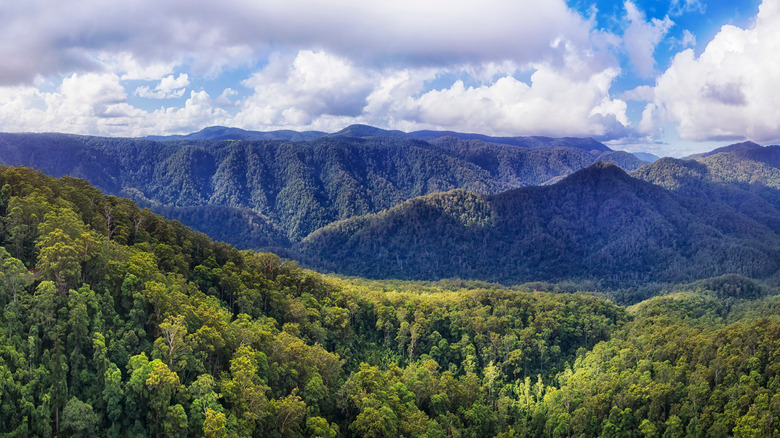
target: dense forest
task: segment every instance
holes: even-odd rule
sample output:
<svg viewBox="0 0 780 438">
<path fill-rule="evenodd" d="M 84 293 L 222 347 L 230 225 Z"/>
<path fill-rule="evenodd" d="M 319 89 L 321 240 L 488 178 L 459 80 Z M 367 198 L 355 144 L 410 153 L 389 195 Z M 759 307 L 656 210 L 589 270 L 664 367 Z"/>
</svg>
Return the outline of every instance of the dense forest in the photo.
<svg viewBox="0 0 780 438">
<path fill-rule="evenodd" d="M 780 228 L 767 226 L 779 218 L 770 204 L 765 211 L 766 216 L 752 217 L 718 200 L 702 196 L 691 196 L 631 177 L 615 165 L 598 162 L 550 186 L 521 188 L 494 195 L 480 195 L 460 190 L 413 199 L 379 214 L 362 216 L 334 223 L 311 234 L 299 245 L 299 251 L 314 265 L 341 273 L 379 278 L 433 279 L 455 277 L 517 283 L 532 281 L 595 281 L 602 287 L 617 288 L 654 282 L 676 283 L 733 273 L 755 278 L 776 278 L 780 264 Z"/>
<path fill-rule="evenodd" d="M 54 134 L 0 134 L 0 164 L 29 166 L 54 176 L 68 175 L 85 179 L 106 193 L 130 198 L 153 211 L 178 220 L 217 239 L 247 249 L 288 246 L 321 227 L 337 220 L 382 211 L 414 197 L 460 188 L 479 193 L 498 193 L 512 188 L 540 184 L 582 168 L 598 160 L 611 160 L 631 171 L 645 163 L 629 153 L 610 150 L 602 144 L 589 139 L 555 139 L 536 137 L 506 139 L 525 146 L 486 143 L 476 139 L 442 138 L 425 141 L 413 138 L 385 136 L 390 132 L 356 126 L 339 133 L 316 138 L 302 132 L 299 137 L 277 133 L 265 140 L 239 141 L 228 140 L 236 130 L 212 128 L 210 137 L 223 140 L 184 139 L 162 142 L 137 139 L 104 138 Z M 230 227 L 215 226 L 217 217 L 229 218 Z"/>
<path fill-rule="evenodd" d="M 104 195 L 80 179 L 65 177 L 58 180 L 26 168 L 0 168 L 0 261 L 2 265 L 0 329 L 0 432 L 5 436 L 253 436 L 306 437 L 660 436 L 775 436 L 778 432 L 780 305 L 774 289 L 742 276 L 723 276 L 682 285 L 626 309 L 597 294 L 567 293 L 567 285 L 532 283 L 510 289 L 491 284 L 456 281 L 413 283 L 322 276 L 268 253 L 242 252 L 138 207 L 129 200 Z"/>
</svg>

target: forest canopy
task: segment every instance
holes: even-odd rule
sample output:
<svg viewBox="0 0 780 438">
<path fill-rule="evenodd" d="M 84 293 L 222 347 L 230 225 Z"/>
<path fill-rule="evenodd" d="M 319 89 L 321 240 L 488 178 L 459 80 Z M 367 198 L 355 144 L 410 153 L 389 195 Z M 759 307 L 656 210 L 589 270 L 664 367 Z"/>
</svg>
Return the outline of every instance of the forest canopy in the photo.
<svg viewBox="0 0 780 438">
<path fill-rule="evenodd" d="M 273 436 L 286 437 L 387 436 L 769 436 L 778 434 L 778 349 L 780 305 L 772 289 L 745 277 L 727 276 L 682 286 L 680 290 L 625 309 L 596 294 L 539 292 L 530 285 L 510 289 L 495 284 L 452 281 L 428 283 L 371 281 L 317 274 L 273 254 L 240 251 L 144 210 L 128 200 L 103 195 L 82 180 L 66 177 L 57 180 L 27 168 L 0 168 L 0 265 L 0 402 L 0 433 L 9 436 Z"/>
</svg>

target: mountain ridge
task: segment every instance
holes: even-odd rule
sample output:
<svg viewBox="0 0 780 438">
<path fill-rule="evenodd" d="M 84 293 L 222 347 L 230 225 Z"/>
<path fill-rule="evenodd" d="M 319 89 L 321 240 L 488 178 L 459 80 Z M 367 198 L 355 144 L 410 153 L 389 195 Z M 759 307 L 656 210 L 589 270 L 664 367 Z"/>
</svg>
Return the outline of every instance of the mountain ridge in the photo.
<svg viewBox="0 0 780 438">
<path fill-rule="evenodd" d="M 480 193 L 495 193 L 515 187 L 540 184 L 588 165 L 606 154 L 631 170 L 644 163 L 620 151 L 602 152 L 563 147 L 529 149 L 447 137 L 431 142 L 411 138 L 334 136 L 308 141 L 267 140 L 257 141 L 197 140 L 164 141 L 44 134 L 0 134 L 0 164 L 34 166 L 53 176 L 70 175 L 86 179 L 110 194 L 127 196 L 156 211 L 174 215 L 177 208 L 190 209 L 174 217 L 188 220 L 187 225 L 209 232 L 209 224 L 198 222 L 191 208 L 215 206 L 237 209 L 228 214 L 233 218 L 251 218 L 239 210 L 249 208 L 267 220 L 268 226 L 249 225 L 232 235 L 218 234 L 220 238 L 245 248 L 258 248 L 270 241 L 279 241 L 279 236 L 260 237 L 256 232 L 261 229 L 281 229 L 285 239 L 296 241 L 332 221 L 382 210 L 413 197 L 461 187 Z"/>
<path fill-rule="evenodd" d="M 588 151 L 594 150 L 605 152 L 613 150 L 602 143 L 590 138 L 567 137 L 559 138 L 536 136 L 499 137 L 473 133 L 462 133 L 454 131 L 445 131 L 425 130 L 406 132 L 398 130 L 389 130 L 362 124 L 354 124 L 332 133 L 327 133 L 319 131 L 305 131 L 301 132 L 292 130 L 256 131 L 219 126 L 208 127 L 193 133 L 181 135 L 159 136 L 146 136 L 139 139 L 161 141 L 202 140 L 238 140 L 249 141 L 268 140 L 309 141 L 324 137 L 348 137 L 359 138 L 382 137 L 415 139 L 429 141 L 444 137 L 453 137 L 465 140 L 480 140 L 484 142 L 530 148 L 555 147 L 570 147 L 582 149 Z"/>
<path fill-rule="evenodd" d="M 477 195 L 458 190 L 410 200 L 385 212 L 336 222 L 310 235 L 297 248 L 316 266 L 345 274 L 381 278 L 404 278 L 427 279 L 452 277 L 515 283 L 530 281 L 599 280 L 609 284 L 636 284 L 652 281 L 685 281 L 728 273 L 739 273 L 751 277 L 765 278 L 777 274 L 780 236 L 764 225 L 721 205 L 680 195 L 631 176 L 613 164 L 597 163 L 578 171 L 552 186 L 519 188 L 493 195 Z M 447 212 L 450 204 L 469 205 L 480 214 L 472 224 Z"/>
</svg>

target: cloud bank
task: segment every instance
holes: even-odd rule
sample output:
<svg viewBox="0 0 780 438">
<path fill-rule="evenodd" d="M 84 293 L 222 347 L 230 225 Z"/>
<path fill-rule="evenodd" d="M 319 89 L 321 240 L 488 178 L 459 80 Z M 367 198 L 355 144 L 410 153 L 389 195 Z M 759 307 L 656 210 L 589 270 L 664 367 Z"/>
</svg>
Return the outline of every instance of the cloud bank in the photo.
<svg viewBox="0 0 780 438">
<path fill-rule="evenodd" d="M 646 115 L 653 118 L 657 125 L 672 124 L 683 139 L 699 141 L 706 140 L 736 140 L 749 139 L 763 144 L 780 141 L 780 120 L 777 116 L 780 88 L 780 59 L 777 55 L 780 51 L 780 0 L 764 0 L 752 27 L 743 29 L 730 25 L 724 26 L 698 57 L 692 49 L 683 50 L 674 57 L 670 66 L 657 80 L 654 93 L 653 109 Z"/>
<path fill-rule="evenodd" d="M 708 43 L 674 23 L 689 14 L 703 14 L 707 5 L 698 0 L 672 0 L 658 10 L 668 11 L 661 19 L 648 15 L 643 0 L 625 0 L 609 20 L 619 23 L 608 30 L 596 27 L 598 10 L 591 7 L 585 15 L 574 11 L 562 0 L 504 0 L 433 2 L 404 0 L 372 3 L 357 0 L 261 2 L 247 0 L 170 2 L 85 0 L 54 2 L 37 0 L 0 3 L 0 16 L 8 17 L 0 32 L 0 129 L 7 131 L 53 131 L 122 136 L 193 132 L 209 125 L 226 125 L 258 130 L 285 129 L 337 130 L 355 122 L 395 129 L 443 129 L 505 135 L 591 136 L 635 149 L 664 140 L 670 133 L 689 141 L 748 138 L 762 143 L 779 140 L 780 124 L 773 116 L 780 60 L 775 54 L 780 47 L 780 0 L 764 0 L 754 22 L 744 28 L 727 25 Z M 672 59 L 659 63 L 660 52 L 679 51 Z"/>
<path fill-rule="evenodd" d="M 52 2 L 35 0 L 22 2 L 2 2 L 0 16 L 9 17 L 0 29 L 0 57 L 5 61 L 0 67 L 0 84 L 30 83 L 37 76 L 101 70 L 101 64 L 94 58 L 102 52 L 126 54 L 144 64 L 191 60 L 197 72 L 213 72 L 261 58 L 274 51 L 296 51 L 303 48 L 321 50 L 372 63 L 380 62 L 407 65 L 423 65 L 512 60 L 522 63 L 557 57 L 549 42 L 562 38 L 585 46 L 589 44 L 590 25 L 561 1 L 452 0 L 446 3 L 408 0 L 389 2 L 367 2 L 359 0 L 341 0 L 325 4 L 317 0 L 291 0 L 272 2 L 250 0 L 166 2 L 139 0 L 124 2 L 89 0 Z"/>
</svg>

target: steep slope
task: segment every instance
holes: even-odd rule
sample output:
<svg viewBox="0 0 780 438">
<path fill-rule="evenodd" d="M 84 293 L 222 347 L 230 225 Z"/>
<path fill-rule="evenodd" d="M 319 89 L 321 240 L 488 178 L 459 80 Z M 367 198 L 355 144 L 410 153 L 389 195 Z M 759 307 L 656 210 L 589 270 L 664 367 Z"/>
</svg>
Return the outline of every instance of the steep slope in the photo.
<svg viewBox="0 0 780 438">
<path fill-rule="evenodd" d="M 298 249 L 316 265 L 346 274 L 376 277 L 428 279 L 454 277 L 522 283 L 535 280 L 593 279 L 609 284 L 634 284 L 651 281 L 684 281 L 735 272 L 751 277 L 769 277 L 780 268 L 780 237 L 770 229 L 722 204 L 681 196 L 629 176 L 615 165 L 596 163 L 551 186 L 522 188 L 495 195 L 478 195 L 461 190 L 414 199 L 385 212 L 338 222 L 315 232 L 302 241 Z"/>
<path fill-rule="evenodd" d="M 691 155 L 684 158 L 689 159 L 693 159 L 702 158 L 725 152 L 729 153 L 738 152 L 736 153 L 760 149 L 763 147 L 753 142 L 748 141 L 746 142 L 738 143 L 714 149 L 714 150 L 704 153 Z"/>
<path fill-rule="evenodd" d="M 488 289 L 435 288 L 434 294 L 387 293 L 303 270 L 271 254 L 237 250 L 138 207 L 129 200 L 104 195 L 83 180 L 67 177 L 57 180 L 32 169 L 0 167 L 0 224 L 0 295 L 0 436 L 263 436 L 337 436 L 339 430 L 366 437 L 376 431 L 364 420 L 379 410 L 389 418 L 386 427 L 396 432 L 379 436 L 419 436 L 421 430 L 445 437 L 445 429 L 467 436 L 484 436 L 484 427 L 469 420 L 492 404 L 494 391 L 480 384 L 484 368 L 501 387 L 525 376 L 543 375 L 548 382 L 575 360 L 577 353 L 607 339 L 626 322 L 626 310 L 595 296 Z M 488 418 L 494 433 L 511 429 Z"/>
<path fill-rule="evenodd" d="M 741 213 L 769 227 L 775 232 L 780 233 L 780 146 L 761 147 L 752 143 L 742 143 L 718 149 L 715 153 L 701 155 L 694 159 L 681 159 L 664 158 L 634 171 L 632 175 L 638 178 L 661 186 L 687 196 L 712 200 L 725 203 Z"/>
<path fill-rule="evenodd" d="M 604 154 L 610 154 L 630 170 L 641 164 L 622 153 L 564 147 L 532 149 L 447 138 L 432 143 L 408 138 L 366 136 L 362 139 L 349 135 L 388 134 L 375 128 L 355 126 L 337 135 L 304 142 L 275 141 L 221 141 L 191 140 L 157 142 L 148 140 L 90 137 L 52 134 L 0 134 L 0 164 L 32 166 L 54 176 L 70 175 L 86 179 L 108 193 L 129 197 L 152 210 L 183 220 L 188 225 L 243 248 L 265 247 L 269 242 L 298 241 L 313 231 L 334 221 L 386 209 L 413 197 L 459 188 L 481 193 L 497 193 L 512 188 L 543 183 L 586 166 Z M 213 207 L 221 207 L 220 214 L 230 216 L 232 226 L 214 231 L 214 218 Z M 211 128 L 213 134 L 224 133 L 225 129 Z M 263 237 L 262 230 L 275 231 Z M 198 213 L 199 207 L 212 209 Z M 250 209 L 255 216 L 245 215 Z M 175 211 L 186 207 L 186 212 Z"/>
</svg>

